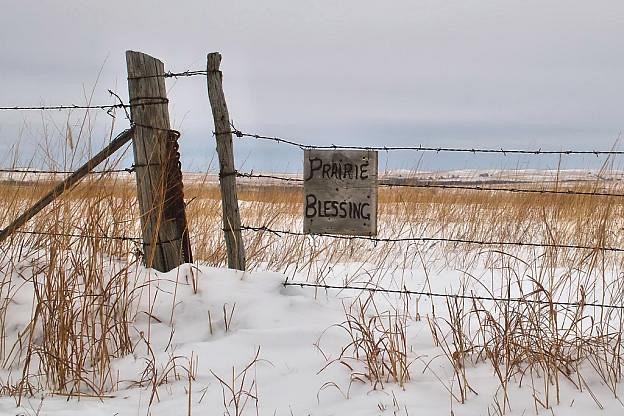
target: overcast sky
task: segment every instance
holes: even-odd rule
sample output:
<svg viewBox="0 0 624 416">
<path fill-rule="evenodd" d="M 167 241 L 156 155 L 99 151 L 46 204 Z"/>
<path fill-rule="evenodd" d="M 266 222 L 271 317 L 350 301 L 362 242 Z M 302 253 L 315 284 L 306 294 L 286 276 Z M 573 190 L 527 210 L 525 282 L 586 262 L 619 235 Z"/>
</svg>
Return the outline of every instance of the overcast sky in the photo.
<svg viewBox="0 0 624 416">
<path fill-rule="evenodd" d="M 292 0 L 216 1 L 14 1 L 0 0 L 0 80 L 0 105 L 30 105 L 83 104 L 93 89 L 93 103 L 112 103 L 107 90 L 112 89 L 127 99 L 125 51 L 132 48 L 160 58 L 168 70 L 204 69 L 207 52 L 220 51 L 223 56 L 224 87 L 232 119 L 241 130 L 270 135 L 279 135 L 314 144 L 415 145 L 560 149 L 610 149 L 624 126 L 624 1 L 602 1 L 440 1 L 296 1 Z M 204 78 L 198 77 L 167 81 L 173 126 L 181 130 L 184 168 L 203 170 L 213 156 L 212 124 Z M 419 154 L 391 154 L 382 165 L 412 169 L 556 167 L 558 160 L 541 158 L 539 162 L 508 158 Z M 6 152 L 20 137 L 26 155 L 43 135 L 60 135 L 68 121 L 66 113 L 30 114 L 0 111 L 0 149 Z M 301 171 L 303 158 L 297 150 L 239 141 L 234 144 L 240 168 Z M 603 158 L 567 158 L 561 162 L 564 167 L 595 167 Z M 94 133 L 110 124 L 109 115 L 93 114 Z M 77 127 L 83 114 L 73 111 L 69 125 Z M 128 126 L 119 113 L 116 131 Z"/>
</svg>

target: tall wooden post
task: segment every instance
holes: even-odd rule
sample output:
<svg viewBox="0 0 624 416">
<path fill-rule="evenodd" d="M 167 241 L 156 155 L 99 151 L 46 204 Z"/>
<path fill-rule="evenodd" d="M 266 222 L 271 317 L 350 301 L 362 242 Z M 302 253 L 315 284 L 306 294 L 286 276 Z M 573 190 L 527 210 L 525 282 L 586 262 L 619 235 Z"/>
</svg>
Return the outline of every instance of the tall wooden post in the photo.
<svg viewBox="0 0 624 416">
<path fill-rule="evenodd" d="M 213 115 L 216 139 L 216 143 L 220 169 L 219 173 L 222 204 L 223 224 L 228 260 L 228 267 L 234 269 L 245 270 L 245 252 L 240 227 L 241 225 L 236 184 L 236 173 L 234 162 L 232 138 L 229 115 L 222 85 L 222 74 L 220 70 L 221 55 L 217 53 L 209 53 L 207 59 L 207 75 L 208 93 Z"/>
<path fill-rule="evenodd" d="M 177 136 L 170 129 L 164 74 L 164 66 L 162 62 L 148 55 L 138 52 L 126 51 L 131 116 L 135 131 L 133 141 L 133 146 L 139 206 L 141 211 L 141 220 L 145 265 L 164 272 L 168 271 L 186 262 L 192 262 L 181 184 L 182 179 L 179 163 L 176 159 L 177 153 Z"/>
</svg>

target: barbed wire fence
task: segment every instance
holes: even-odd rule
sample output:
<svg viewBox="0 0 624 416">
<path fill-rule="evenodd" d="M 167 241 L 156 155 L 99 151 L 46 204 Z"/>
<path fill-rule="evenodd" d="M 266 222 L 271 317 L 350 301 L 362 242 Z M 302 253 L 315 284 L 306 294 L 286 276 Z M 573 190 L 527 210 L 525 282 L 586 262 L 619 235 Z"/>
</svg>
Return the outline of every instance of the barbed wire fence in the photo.
<svg viewBox="0 0 624 416">
<path fill-rule="evenodd" d="M 488 148 L 433 146 L 416 145 L 412 146 L 360 146 L 343 144 L 317 145 L 304 143 L 295 139 L 244 132 L 231 125 L 231 131 L 212 132 L 215 136 L 226 133 L 239 139 L 263 141 L 295 147 L 301 150 L 358 150 L 392 152 L 406 151 L 415 152 L 515 155 L 557 155 L 561 156 L 574 155 L 613 156 L 624 155 L 623 150 L 587 150 L 569 149 L 561 150 Z M 514 186 L 495 186 L 476 184 L 452 184 L 413 179 L 409 183 L 392 181 L 381 178 L 378 183 L 379 188 L 401 188 L 458 190 L 493 193 L 516 193 L 617 198 L 623 198 L 624 194 L 600 191 L 582 191 L 571 189 L 547 189 L 521 188 Z M 508 298 L 488 296 L 440 293 L 402 289 L 389 289 L 376 287 L 347 285 L 331 285 L 316 283 L 290 281 L 286 280 L 282 285 L 326 289 L 367 291 L 459 299 L 505 302 L 521 302 L 531 304 L 543 304 L 565 306 L 624 309 L 624 306 L 582 301 L 576 302 L 563 302 L 538 300 L 525 297 Z M 504 246 L 554 248 L 608 252 L 624 252 L 624 248 L 614 247 L 515 241 L 494 241 L 420 236 L 416 237 L 381 238 L 362 236 L 350 236 L 330 234 L 314 234 L 320 237 L 349 241 L 362 240 L 374 243 L 421 242 L 442 242 L 468 244 L 483 246 Z M 0 106 L 0 111 L 51 111 L 74 110 L 102 110 L 114 117 L 114 111 L 120 109 L 125 111 L 126 117 L 130 120 L 128 112 L 131 108 L 168 103 L 167 99 L 125 104 L 118 95 L 109 90 L 119 102 L 115 104 L 85 105 L 67 104 L 43 106 Z M 302 186 L 303 178 L 241 171 L 234 170 L 233 172 L 219 172 L 220 180 L 225 175 L 249 179 L 270 180 Z M 137 242 L 143 241 L 140 237 L 55 233 L 19 230 L 20 234 L 43 235 L 76 238 L 93 238 Z M 307 237 L 307 234 L 290 230 L 278 230 L 265 225 L 251 226 L 242 224 L 237 231 L 260 233 L 267 233 L 280 238 L 286 236 Z M 210 70 L 187 70 L 180 72 L 166 72 L 160 75 L 136 76 L 128 76 L 129 80 L 148 78 L 163 78 L 208 77 Z M 61 175 L 73 173 L 68 170 L 52 170 L 21 168 L 0 168 L 0 173 Z M 122 173 L 134 173 L 138 166 L 134 163 L 131 167 L 89 171 L 90 175 Z M 146 128 L 159 128 L 135 123 L 130 124 Z"/>
<path fill-rule="evenodd" d="M 141 96 L 129 99 L 129 103 L 124 102 L 120 96 L 111 90 L 107 91 L 118 102 L 113 104 L 94 104 L 90 102 L 85 104 L 25 105 L 0 105 L 0 111 L 7 112 L 28 112 L 39 111 L 43 112 L 80 110 L 89 111 L 104 111 L 115 119 L 117 110 L 123 110 L 132 128 L 136 127 L 156 131 L 164 131 L 176 141 L 180 133 L 169 128 L 163 128 L 143 123 L 135 122 L 132 118 L 129 111 L 138 108 L 168 104 L 169 100 L 165 97 Z M 5 238 L 12 233 L 16 234 L 79 239 L 83 238 L 94 239 L 124 241 L 137 244 L 136 250 L 140 251 L 137 245 L 142 242 L 148 245 L 152 242 L 146 242 L 144 238 L 125 235 L 109 235 L 102 233 L 92 235 L 81 231 L 76 233 L 66 232 L 55 232 L 19 229 L 11 223 L 7 228 L 0 230 L 0 234 Z M 25 175 L 48 175 L 52 180 L 56 181 L 60 175 L 69 175 L 66 179 L 70 179 L 77 174 L 77 170 L 57 169 L 37 169 L 29 167 L 0 167 L 0 173 L 9 174 L 8 179 L 15 180 L 12 175 L 22 176 L 17 180 L 26 180 Z M 150 163 L 133 163 L 130 167 L 120 168 L 114 167 L 106 169 L 96 170 L 89 167 L 89 162 L 81 168 L 85 171 L 81 175 L 96 175 L 129 174 L 136 173 L 138 168 L 148 168 Z M 128 76 L 128 80 L 138 80 L 152 78 L 180 78 L 200 76 L 206 76 L 207 70 L 187 70 L 180 72 L 167 71 L 161 74 L 140 76 Z M 172 143 L 171 148 L 172 167 L 180 166 L 178 159 L 179 155 L 177 143 Z M 44 206 L 56 195 L 61 193 L 64 189 L 58 190 L 54 190 L 44 198 L 49 197 Z M 181 185 L 174 185 L 171 191 L 167 189 L 168 194 L 174 191 L 181 194 Z M 43 199 L 29 209 L 38 212 L 37 204 L 42 204 Z M 175 199 L 172 195 L 167 195 L 168 200 Z M 16 221 L 18 221 L 28 213 L 23 213 Z"/>
<path fill-rule="evenodd" d="M 529 149 L 437 147 L 419 145 L 415 146 L 363 146 L 338 144 L 320 145 L 305 143 L 295 139 L 244 132 L 238 129 L 232 124 L 229 134 L 241 140 L 256 140 L 294 147 L 302 151 L 309 150 L 354 150 L 392 152 L 404 151 L 441 153 L 446 152 L 473 154 L 525 155 L 529 156 L 548 155 L 581 155 L 606 156 L 623 155 L 624 151 L 616 150 L 587 150 L 569 149 L 561 150 Z M 615 309 L 624 309 L 624 306 L 599 302 L 588 302 L 584 299 L 574 302 L 565 302 L 552 299 L 536 299 L 528 296 L 516 297 L 505 297 L 485 296 L 473 293 L 463 294 L 411 290 L 405 287 L 401 289 L 390 289 L 368 284 L 363 285 L 343 284 L 327 284 L 323 282 L 291 281 L 287 278 L 282 285 L 295 287 L 342 291 L 351 290 L 362 292 L 425 296 L 430 298 L 461 299 L 476 301 L 505 302 L 545 305 L 552 307 L 585 307 Z M 486 192 L 492 194 L 504 193 L 521 194 L 531 194 L 612 198 L 623 198 L 624 193 L 610 192 L 602 190 L 550 189 L 544 186 L 540 188 L 518 187 L 518 181 L 507 181 L 507 183 L 489 184 L 485 180 L 480 183 L 444 183 L 443 181 L 425 180 L 414 177 L 410 178 L 386 178 L 380 177 L 377 183 L 378 188 L 392 188 L 437 189 L 455 191 Z M 417 237 L 376 237 L 314 233 L 311 238 L 318 237 L 347 241 L 356 240 L 370 242 L 376 245 L 380 243 L 445 243 L 500 247 L 508 246 L 553 249 L 585 250 L 593 252 L 608 252 L 623 253 L 624 248 L 603 245 L 559 244 L 542 242 L 520 241 L 500 241 L 421 236 Z M 252 180 L 263 180 L 268 184 L 276 183 L 301 187 L 305 181 L 300 175 L 283 175 L 238 171 L 233 171 L 235 177 Z M 278 238 L 292 236 L 301 238 L 310 237 L 310 234 L 286 229 L 276 229 L 266 225 L 253 226 L 242 224 L 240 231 L 255 233 L 266 233 Z"/>
</svg>

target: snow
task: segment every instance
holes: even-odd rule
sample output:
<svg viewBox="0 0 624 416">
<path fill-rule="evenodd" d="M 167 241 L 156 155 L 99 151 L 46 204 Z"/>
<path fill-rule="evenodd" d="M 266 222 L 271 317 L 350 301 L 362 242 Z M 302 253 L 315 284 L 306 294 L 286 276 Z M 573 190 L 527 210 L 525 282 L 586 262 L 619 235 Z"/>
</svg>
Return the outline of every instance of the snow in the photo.
<svg viewBox="0 0 624 416">
<path fill-rule="evenodd" d="M 138 267 L 135 273 L 138 281 L 151 281 L 151 287 L 144 287 L 138 299 L 138 312 L 133 325 L 137 347 L 133 353 L 112 362 L 119 384 L 106 398 L 70 398 L 39 393 L 33 397 L 23 399 L 21 408 L 16 407 L 15 397 L 0 397 L 0 415 L 206 415 L 236 414 L 234 406 L 223 406 L 232 397 L 222 386 L 217 377 L 231 383 L 233 369 L 236 376 L 258 355 L 258 361 L 233 383 L 255 397 L 240 394 L 241 401 L 247 399 L 241 415 L 455 415 L 478 415 L 497 414 L 496 403 L 502 403 L 500 385 L 489 363 L 466 361 L 468 381 L 478 394 L 468 392 L 465 404 L 458 403 L 452 396 L 458 394 L 453 368 L 434 344 L 427 317 L 431 312 L 429 299 L 423 297 L 419 303 L 419 320 L 412 312 L 407 331 L 411 379 L 403 388 L 391 381 L 376 389 L 369 383 L 351 379 L 352 370 L 336 360 L 351 340 L 341 323 L 345 321 L 345 307 L 362 293 L 352 291 L 322 290 L 283 286 L 285 275 L 268 272 L 241 272 L 198 265 L 184 265 L 168 273 L 160 273 Z M 585 380 L 587 387 L 580 391 L 562 377 L 559 406 L 551 396 L 552 410 L 540 409 L 540 414 L 571 415 L 622 415 L 624 405 L 590 371 Z M 536 414 L 533 392 L 527 377 L 523 384 L 511 383 L 509 388 L 511 415 Z M 29 288 L 22 287 L 7 316 L 12 320 L 10 327 L 16 330 L 30 317 Z M 137 385 L 151 359 L 162 382 L 154 391 L 150 382 Z M 436 277 L 435 286 L 441 290 L 455 277 L 451 272 Z M 422 271 L 413 270 L 413 289 L 423 280 Z M 363 363 L 344 358 L 355 372 L 363 370 Z M 378 294 L 380 305 L 393 303 L 398 299 Z M 150 339 L 150 348 L 139 340 L 141 336 Z M 189 382 L 188 371 L 193 373 L 194 379 Z M 193 280 L 197 281 L 195 294 Z"/>
</svg>

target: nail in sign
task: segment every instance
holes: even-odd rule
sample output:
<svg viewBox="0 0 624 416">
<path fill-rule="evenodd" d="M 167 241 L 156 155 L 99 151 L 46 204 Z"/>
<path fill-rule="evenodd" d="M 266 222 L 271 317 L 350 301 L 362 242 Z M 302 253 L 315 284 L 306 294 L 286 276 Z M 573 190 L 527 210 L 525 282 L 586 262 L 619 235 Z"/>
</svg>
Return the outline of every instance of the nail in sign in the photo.
<svg viewBox="0 0 624 416">
<path fill-rule="evenodd" d="M 377 232 L 377 194 L 378 160 L 377 151 L 357 150 L 320 150 L 310 149 L 304 151 L 304 233 L 313 234 L 326 233 L 346 235 L 376 236 Z"/>
</svg>

